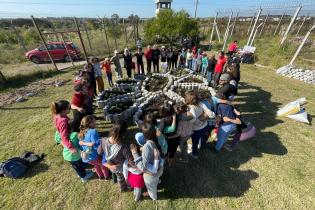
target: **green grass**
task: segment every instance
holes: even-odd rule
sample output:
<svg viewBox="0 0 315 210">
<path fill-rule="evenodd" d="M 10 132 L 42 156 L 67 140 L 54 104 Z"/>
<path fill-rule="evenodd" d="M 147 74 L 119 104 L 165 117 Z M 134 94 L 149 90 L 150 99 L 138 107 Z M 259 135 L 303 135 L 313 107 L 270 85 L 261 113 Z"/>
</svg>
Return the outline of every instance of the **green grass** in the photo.
<svg viewBox="0 0 315 210">
<path fill-rule="evenodd" d="M 190 161 L 187 165 L 180 163 L 175 164 L 171 169 L 164 173 L 164 183 L 160 192 L 158 204 L 159 209 L 310 209 L 315 209 L 315 187 L 314 180 L 315 166 L 313 161 L 315 156 L 315 138 L 314 125 L 307 125 L 288 119 L 275 117 L 276 110 L 280 106 L 299 97 L 306 97 L 309 102 L 306 106 L 308 112 L 314 117 L 315 109 L 315 87 L 277 75 L 271 70 L 257 68 L 252 65 L 242 65 L 242 78 L 237 105 L 244 113 L 247 119 L 251 121 L 258 129 L 257 136 L 253 139 L 245 142 L 241 142 L 236 150 L 230 153 L 223 150 L 219 155 L 207 150 L 200 155 L 199 159 Z M 18 155 L 24 151 L 29 150 L 48 154 L 44 161 L 35 166 L 24 179 L 14 180 L 0 178 L 0 208 L 7 209 L 155 209 L 155 203 L 150 200 L 145 200 L 139 203 L 134 203 L 132 193 L 119 194 L 117 186 L 110 182 L 93 180 L 85 184 L 81 183 L 68 163 L 64 161 L 61 155 L 62 146 L 56 146 L 53 139 L 54 129 L 52 123 L 49 106 L 52 101 L 71 98 L 73 84 L 69 81 L 65 86 L 49 88 L 23 103 L 17 103 L 0 109 L 1 126 L 0 131 L 0 141 L 1 145 L 0 160 L 6 159 Z M 110 128 L 110 124 L 99 120 L 98 125 L 99 132 L 103 134 Z M 72 79 L 72 71 L 57 76 L 60 78 Z M 128 135 L 127 141 L 132 141 L 132 135 Z M 132 127 L 129 134 L 137 131 Z"/>
</svg>

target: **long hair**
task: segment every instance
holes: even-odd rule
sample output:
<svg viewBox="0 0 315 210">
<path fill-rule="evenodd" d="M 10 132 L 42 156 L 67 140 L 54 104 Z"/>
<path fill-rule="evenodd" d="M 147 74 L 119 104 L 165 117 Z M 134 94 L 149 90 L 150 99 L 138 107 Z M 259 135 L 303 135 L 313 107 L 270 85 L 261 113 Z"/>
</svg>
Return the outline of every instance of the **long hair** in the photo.
<svg viewBox="0 0 315 210">
<path fill-rule="evenodd" d="M 86 116 L 81 120 L 80 129 L 79 136 L 80 138 L 84 138 L 85 135 L 87 131 L 90 127 L 90 125 L 95 119 L 96 118 L 92 115 L 88 115 Z"/>
<path fill-rule="evenodd" d="M 186 93 L 185 99 L 185 103 L 188 105 L 193 105 L 198 106 L 198 105 L 200 101 L 199 97 L 196 91 L 188 91 L 190 92 Z"/>
<path fill-rule="evenodd" d="M 142 127 L 142 132 L 144 137 L 146 141 L 148 140 L 152 140 L 155 144 L 160 153 L 161 153 L 161 147 L 159 143 L 157 138 L 156 131 L 155 127 L 151 124 L 144 124 Z"/>
<path fill-rule="evenodd" d="M 51 108 L 52 115 L 60 114 L 69 107 L 70 107 L 70 103 L 68 101 L 64 100 L 59 100 L 61 101 L 53 102 L 52 101 Z"/>
<path fill-rule="evenodd" d="M 109 135 L 110 137 L 114 138 L 117 144 L 121 144 L 124 133 L 127 131 L 127 126 L 126 122 L 122 121 L 120 122 L 116 122 L 111 129 Z"/>
</svg>

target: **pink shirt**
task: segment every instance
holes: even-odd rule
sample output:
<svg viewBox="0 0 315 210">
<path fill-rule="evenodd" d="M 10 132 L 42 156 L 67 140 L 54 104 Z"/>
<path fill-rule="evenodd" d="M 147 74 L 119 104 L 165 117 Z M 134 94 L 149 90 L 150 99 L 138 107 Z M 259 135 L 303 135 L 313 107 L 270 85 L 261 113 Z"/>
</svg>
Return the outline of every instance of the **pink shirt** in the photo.
<svg viewBox="0 0 315 210">
<path fill-rule="evenodd" d="M 231 43 L 228 49 L 229 52 L 236 52 L 237 46 L 237 44 L 233 42 L 234 43 Z"/>
<path fill-rule="evenodd" d="M 69 122 L 68 124 L 69 118 L 67 117 L 62 116 L 58 115 L 55 115 L 54 118 L 54 125 L 61 137 L 61 141 L 63 146 L 69 149 L 74 149 L 74 148 L 69 138 L 70 131 L 69 126 Z"/>
</svg>

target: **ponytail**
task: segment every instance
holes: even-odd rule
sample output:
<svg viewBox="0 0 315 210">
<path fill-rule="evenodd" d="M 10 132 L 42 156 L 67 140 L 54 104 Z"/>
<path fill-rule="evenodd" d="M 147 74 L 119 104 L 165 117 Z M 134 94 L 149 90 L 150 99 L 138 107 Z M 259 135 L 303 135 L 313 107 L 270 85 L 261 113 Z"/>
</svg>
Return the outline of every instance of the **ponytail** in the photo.
<svg viewBox="0 0 315 210">
<path fill-rule="evenodd" d="M 52 115 L 60 114 L 63 111 L 67 109 L 70 105 L 70 103 L 68 101 L 64 100 L 59 100 L 61 101 L 53 102 L 51 104 L 51 109 Z"/>
</svg>

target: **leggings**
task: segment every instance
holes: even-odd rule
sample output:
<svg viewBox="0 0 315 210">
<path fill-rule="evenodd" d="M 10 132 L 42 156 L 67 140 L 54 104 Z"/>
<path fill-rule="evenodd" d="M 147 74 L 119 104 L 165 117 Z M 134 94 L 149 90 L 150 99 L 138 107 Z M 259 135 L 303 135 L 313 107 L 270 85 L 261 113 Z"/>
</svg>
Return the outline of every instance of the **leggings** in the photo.
<svg viewBox="0 0 315 210">
<path fill-rule="evenodd" d="M 126 68 L 127 72 L 128 78 L 131 78 L 132 74 L 132 69 L 129 67 Z"/>
<path fill-rule="evenodd" d="M 102 164 L 102 160 L 101 156 L 98 156 L 98 158 L 94 160 L 89 161 L 88 164 L 93 165 L 96 172 L 99 178 L 108 178 L 110 175 L 108 169 L 103 165 Z"/>
<path fill-rule="evenodd" d="M 81 158 L 80 160 L 74 161 L 69 161 L 69 162 L 73 168 L 79 176 L 80 178 L 84 178 L 86 176 L 86 172 L 85 170 L 88 166 L 88 164 L 83 162 L 82 162 Z"/>
<path fill-rule="evenodd" d="M 112 171 L 111 169 L 112 174 L 113 172 L 113 177 L 115 177 L 116 175 L 117 181 L 118 182 L 121 192 L 126 191 L 127 191 L 127 185 L 126 181 L 122 172 L 118 171 Z"/>
<path fill-rule="evenodd" d="M 159 72 L 159 60 L 153 60 L 153 71 L 155 72 Z"/>
<path fill-rule="evenodd" d="M 168 157 L 171 159 L 173 159 L 175 155 L 178 145 L 179 147 L 180 137 L 175 137 L 177 138 L 170 138 L 172 139 L 167 138 L 168 148 Z"/>
</svg>

